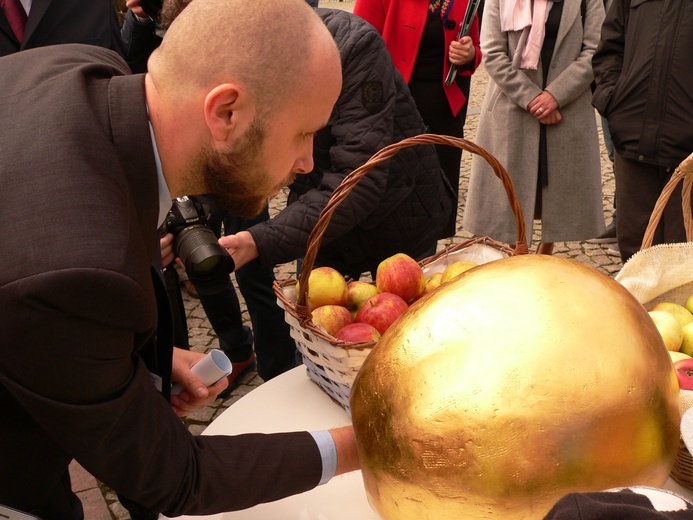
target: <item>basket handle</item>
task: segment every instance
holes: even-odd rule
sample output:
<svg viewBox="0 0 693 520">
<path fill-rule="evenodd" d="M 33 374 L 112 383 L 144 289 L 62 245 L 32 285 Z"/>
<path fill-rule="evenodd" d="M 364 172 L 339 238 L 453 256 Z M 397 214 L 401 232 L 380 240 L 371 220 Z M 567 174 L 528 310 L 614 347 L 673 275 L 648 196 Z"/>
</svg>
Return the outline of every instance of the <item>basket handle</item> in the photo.
<svg viewBox="0 0 693 520">
<path fill-rule="evenodd" d="M 673 191 L 679 182 L 683 179 L 682 198 L 682 204 L 684 223 L 687 241 L 693 243 L 693 214 L 691 210 L 691 190 L 693 183 L 693 152 L 677 167 L 658 198 L 650 218 L 642 241 L 641 250 L 651 247 L 654 239 L 654 234 L 661 218 L 664 209 Z"/>
<path fill-rule="evenodd" d="M 305 325 L 312 317 L 307 302 L 308 280 L 323 237 L 333 213 L 362 177 L 379 164 L 389 159 L 402 149 L 420 144 L 439 144 L 453 146 L 481 156 L 487 161 L 503 184 L 512 210 L 516 220 L 517 240 L 515 250 L 516 254 L 527 254 L 528 250 L 523 212 L 516 195 L 513 183 L 505 169 L 496 158 L 484 149 L 472 142 L 462 138 L 433 134 L 422 134 L 410 137 L 384 147 L 373 155 L 365 164 L 354 170 L 344 178 L 341 184 L 335 189 L 317 221 L 308 238 L 306 254 L 303 261 L 299 278 L 299 288 L 295 308 L 300 320 Z"/>
</svg>

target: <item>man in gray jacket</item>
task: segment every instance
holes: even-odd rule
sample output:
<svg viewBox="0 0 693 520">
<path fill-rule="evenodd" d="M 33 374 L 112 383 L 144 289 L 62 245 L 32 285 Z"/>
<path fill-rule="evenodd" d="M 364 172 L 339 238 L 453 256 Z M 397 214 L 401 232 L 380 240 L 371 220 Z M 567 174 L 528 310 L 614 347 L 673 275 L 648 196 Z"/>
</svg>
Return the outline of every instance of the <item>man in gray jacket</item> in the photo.
<svg viewBox="0 0 693 520">
<path fill-rule="evenodd" d="M 693 126 L 690 119 L 693 112 L 693 76 L 690 72 L 693 68 L 693 4 L 680 0 L 615 0 L 604 22 L 600 45 L 592 60 L 596 84 L 592 104 L 607 118 L 615 149 L 616 203 L 619 212 L 617 235 L 621 257 L 624 262 L 640 249 L 645 230 L 657 199 L 675 169 L 693 150 Z M 681 186 L 671 196 L 653 240 L 653 244 L 686 242 L 681 205 Z"/>
</svg>

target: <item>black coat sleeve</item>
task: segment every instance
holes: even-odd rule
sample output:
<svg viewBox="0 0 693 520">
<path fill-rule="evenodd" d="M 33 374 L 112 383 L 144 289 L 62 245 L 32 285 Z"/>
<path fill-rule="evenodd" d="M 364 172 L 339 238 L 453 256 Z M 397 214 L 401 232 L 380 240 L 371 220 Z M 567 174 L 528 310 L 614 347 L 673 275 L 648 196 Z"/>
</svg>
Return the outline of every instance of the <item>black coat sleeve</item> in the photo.
<svg viewBox="0 0 693 520">
<path fill-rule="evenodd" d="M 328 124 L 316 137 L 314 155 L 316 168 L 310 175 L 297 179 L 292 188 L 292 197 L 297 199 L 273 219 L 249 229 L 257 245 L 261 262 L 267 266 L 291 261 L 304 255 L 309 235 L 334 190 L 350 172 L 367 162 L 375 152 L 398 139 L 395 126 L 395 114 L 397 90 L 394 74 L 398 74 L 379 34 L 362 20 L 337 11 L 328 15 L 321 15 L 336 40 L 341 55 L 343 71 L 343 87 Z M 345 234 L 378 209 L 387 188 L 389 169 L 387 161 L 366 174 L 341 204 L 333 215 L 323 241 L 324 245 Z"/>
<path fill-rule="evenodd" d="M 593 105 L 603 117 L 608 115 L 608 108 L 614 89 L 623 69 L 628 9 L 630 4 L 630 0 L 616 0 L 607 13 L 602 29 L 601 41 L 592 59 L 592 65 L 595 78 L 595 87 L 592 99 Z"/>
</svg>

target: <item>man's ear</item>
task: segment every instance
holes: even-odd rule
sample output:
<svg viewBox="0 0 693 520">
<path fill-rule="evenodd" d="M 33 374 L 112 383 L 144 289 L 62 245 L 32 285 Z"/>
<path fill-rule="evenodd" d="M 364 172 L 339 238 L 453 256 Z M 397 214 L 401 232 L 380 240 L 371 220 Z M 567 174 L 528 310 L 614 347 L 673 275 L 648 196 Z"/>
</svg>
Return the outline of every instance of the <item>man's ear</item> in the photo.
<svg viewBox="0 0 693 520">
<path fill-rule="evenodd" d="M 244 93 L 237 85 L 226 83 L 217 86 L 207 93 L 204 102 L 204 114 L 206 123 L 212 136 L 215 141 L 225 142 L 231 134 L 238 130 L 239 124 L 237 112 L 244 101 Z"/>
</svg>

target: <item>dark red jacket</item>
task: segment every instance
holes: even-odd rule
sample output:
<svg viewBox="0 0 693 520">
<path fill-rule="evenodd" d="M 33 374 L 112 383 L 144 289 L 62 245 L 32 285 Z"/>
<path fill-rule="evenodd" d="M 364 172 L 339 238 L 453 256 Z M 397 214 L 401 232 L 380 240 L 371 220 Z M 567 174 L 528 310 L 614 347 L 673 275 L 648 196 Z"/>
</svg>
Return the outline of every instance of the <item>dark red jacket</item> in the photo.
<svg viewBox="0 0 693 520">
<path fill-rule="evenodd" d="M 395 65 L 408 84 L 411 77 L 428 13 L 429 2 L 420 0 L 357 0 L 353 12 L 373 25 L 383 37 Z M 456 39 L 468 4 L 468 0 L 455 0 L 449 18 L 450 24 L 445 29 L 445 60 L 441 84 L 444 82 L 451 65 L 448 58 L 448 49 L 451 42 Z M 471 68 L 458 71 L 460 75 L 471 75 L 481 62 L 482 55 L 480 45 L 478 19 L 476 16 L 469 33 L 477 51 Z M 457 84 L 453 83 L 450 87 L 444 89 L 453 114 L 456 115 L 464 105 L 466 98 Z"/>
</svg>

